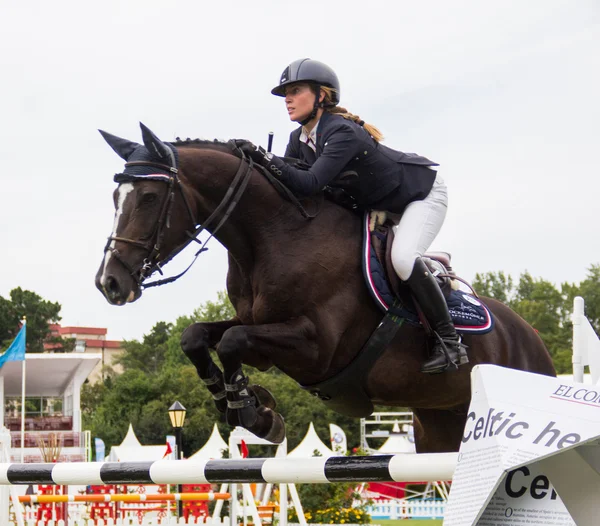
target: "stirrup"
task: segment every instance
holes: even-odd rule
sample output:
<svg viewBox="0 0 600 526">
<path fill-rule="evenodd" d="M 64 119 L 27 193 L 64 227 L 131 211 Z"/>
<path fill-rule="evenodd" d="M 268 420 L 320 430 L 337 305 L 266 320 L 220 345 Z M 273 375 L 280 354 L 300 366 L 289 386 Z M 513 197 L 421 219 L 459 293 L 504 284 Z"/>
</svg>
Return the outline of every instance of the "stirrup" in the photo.
<svg viewBox="0 0 600 526">
<path fill-rule="evenodd" d="M 434 336 L 437 340 L 438 346 L 432 357 L 433 358 L 440 354 L 444 356 L 445 360 L 445 364 L 441 365 L 429 370 L 425 369 L 425 364 L 421 367 L 421 371 L 430 374 L 435 374 L 442 373 L 448 370 L 457 370 L 460 365 L 467 364 L 469 361 L 468 356 L 466 351 L 467 347 L 462 341 L 461 336 L 457 335 L 458 339 L 443 338 L 435 331 L 433 331 Z M 455 347 L 455 349 L 449 349 L 450 346 Z M 454 360 L 452 355 L 455 355 Z"/>
</svg>

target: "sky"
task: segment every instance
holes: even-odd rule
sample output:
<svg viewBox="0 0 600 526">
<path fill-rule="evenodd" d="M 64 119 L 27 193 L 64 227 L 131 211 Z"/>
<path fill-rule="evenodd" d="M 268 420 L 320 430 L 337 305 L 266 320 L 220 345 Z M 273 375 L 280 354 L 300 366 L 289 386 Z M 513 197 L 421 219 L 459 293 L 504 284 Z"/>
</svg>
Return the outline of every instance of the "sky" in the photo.
<svg viewBox="0 0 600 526">
<path fill-rule="evenodd" d="M 275 133 L 273 152 L 282 154 L 294 125 L 288 120 L 283 101 L 269 94 L 287 64 L 303 56 L 321 60 L 336 70 L 341 83 L 341 105 L 383 131 L 386 145 L 407 152 L 417 152 L 440 163 L 440 173 L 449 187 L 449 210 L 444 226 L 431 248 L 452 252 L 455 271 L 471 281 L 477 272 L 503 271 L 517 277 L 525 271 L 556 284 L 583 281 L 590 265 L 600 263 L 598 228 L 600 121 L 600 3 L 596 0 L 469 1 L 347 0 L 343 2 L 266 0 L 221 2 L 133 0 L 0 2 L 0 296 L 8 297 L 11 288 L 22 287 L 62 305 L 62 325 L 107 327 L 109 339 L 140 339 L 159 321 L 174 322 L 225 290 L 226 250 L 215 241 L 187 275 L 173 284 L 146 291 L 138 302 L 121 307 L 110 306 L 93 284 L 113 222 L 113 175 L 123 164 L 97 132 L 98 128 L 141 143 L 139 120 L 168 142 L 177 136 L 210 139 L 246 138 L 265 146 L 269 130 Z M 192 256 L 188 250 L 165 268 L 173 274 L 186 267 Z"/>
</svg>

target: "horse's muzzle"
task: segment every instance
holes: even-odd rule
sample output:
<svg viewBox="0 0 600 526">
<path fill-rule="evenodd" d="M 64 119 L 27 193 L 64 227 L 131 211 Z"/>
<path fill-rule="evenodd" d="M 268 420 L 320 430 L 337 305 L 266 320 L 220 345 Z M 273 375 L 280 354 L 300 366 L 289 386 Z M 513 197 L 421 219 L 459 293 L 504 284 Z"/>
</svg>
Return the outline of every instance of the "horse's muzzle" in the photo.
<svg viewBox="0 0 600 526">
<path fill-rule="evenodd" d="M 124 281 L 131 282 L 126 285 L 118 276 L 110 274 L 101 275 L 96 276 L 96 286 L 104 296 L 110 304 L 117 305 L 122 305 L 136 301 L 141 295 L 141 288 L 130 278 Z"/>
</svg>

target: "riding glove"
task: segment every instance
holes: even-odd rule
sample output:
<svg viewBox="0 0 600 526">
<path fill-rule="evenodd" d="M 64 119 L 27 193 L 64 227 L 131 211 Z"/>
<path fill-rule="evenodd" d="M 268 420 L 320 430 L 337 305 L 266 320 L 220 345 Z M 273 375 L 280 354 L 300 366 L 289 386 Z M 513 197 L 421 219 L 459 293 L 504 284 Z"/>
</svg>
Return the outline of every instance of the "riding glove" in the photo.
<svg viewBox="0 0 600 526">
<path fill-rule="evenodd" d="M 271 153 L 266 152 L 261 146 L 254 145 L 251 141 L 240 139 L 233 139 L 232 141 L 236 146 L 239 149 L 253 160 L 253 161 L 269 170 L 274 176 L 281 176 L 282 172 L 280 168 L 285 162 Z"/>
</svg>

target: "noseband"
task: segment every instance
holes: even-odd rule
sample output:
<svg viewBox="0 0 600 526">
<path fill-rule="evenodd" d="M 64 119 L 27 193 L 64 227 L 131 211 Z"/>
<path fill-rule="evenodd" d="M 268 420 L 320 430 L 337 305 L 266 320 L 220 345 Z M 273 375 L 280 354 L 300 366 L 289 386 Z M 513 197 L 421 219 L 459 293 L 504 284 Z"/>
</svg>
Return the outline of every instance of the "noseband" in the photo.
<svg viewBox="0 0 600 526">
<path fill-rule="evenodd" d="M 127 162 L 124 167 L 142 166 L 154 168 L 169 173 L 160 179 L 168 185 L 168 189 L 161 206 L 161 210 L 156 222 L 153 234 L 148 243 L 118 236 L 109 236 L 104 252 L 110 251 L 113 256 L 125 267 L 139 287 L 147 288 L 161 285 L 175 281 L 185 274 L 192 266 L 200 254 L 207 250 L 206 246 L 208 242 L 218 231 L 227 220 L 237 205 L 247 186 L 254 167 L 253 161 L 242 152 L 242 156 L 238 170 L 234 178 L 220 203 L 202 225 L 197 227 L 197 223 L 179 177 L 177 168 L 156 162 L 142 161 Z M 173 209 L 176 189 L 180 191 L 192 224 L 192 230 L 185 230 L 189 239 L 173 251 L 161 261 L 160 252 L 165 232 L 170 226 L 170 220 Z M 178 275 L 148 283 L 143 282 L 156 271 L 163 275 L 161 264 L 167 262 L 189 245 L 193 240 L 201 246 L 189 266 Z M 146 251 L 147 255 L 141 264 L 133 267 L 125 260 L 116 248 L 110 246 L 112 241 L 118 241 L 138 247 Z M 198 238 L 199 234 L 204 230 L 211 228 L 216 223 L 209 236 L 203 244 Z M 117 174 L 136 179 L 129 174 Z"/>
</svg>

